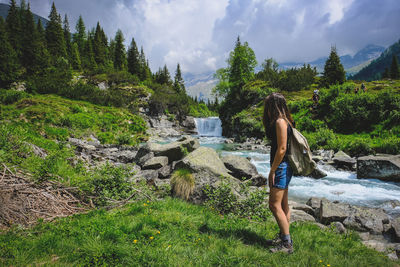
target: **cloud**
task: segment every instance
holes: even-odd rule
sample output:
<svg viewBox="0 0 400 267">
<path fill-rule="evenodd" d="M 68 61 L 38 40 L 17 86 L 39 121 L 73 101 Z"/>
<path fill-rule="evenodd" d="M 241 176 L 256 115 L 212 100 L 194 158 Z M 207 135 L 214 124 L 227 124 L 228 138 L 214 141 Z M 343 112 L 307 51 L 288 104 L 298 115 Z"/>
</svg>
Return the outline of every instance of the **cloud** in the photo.
<svg viewBox="0 0 400 267">
<path fill-rule="evenodd" d="M 238 35 L 253 48 L 260 64 L 265 58 L 274 57 L 278 62 L 291 61 L 310 61 L 329 54 L 331 45 L 336 45 L 340 54 L 354 53 L 370 43 L 387 46 L 398 40 L 400 36 L 400 1 L 395 0 L 227 0 L 60 0 L 55 0 L 56 7 L 62 15 L 66 13 L 70 19 L 71 29 L 74 30 L 77 19 L 81 14 L 88 29 L 93 28 L 99 20 L 109 37 L 113 38 L 117 29 L 122 29 L 128 46 L 133 36 L 138 46 L 143 48 L 154 72 L 166 63 L 172 74 L 179 61 L 184 72 L 199 73 L 226 66 L 226 60 Z M 32 11 L 47 18 L 53 0 L 30 0 Z M 0 0 L 7 4 L 9 0 Z"/>
</svg>

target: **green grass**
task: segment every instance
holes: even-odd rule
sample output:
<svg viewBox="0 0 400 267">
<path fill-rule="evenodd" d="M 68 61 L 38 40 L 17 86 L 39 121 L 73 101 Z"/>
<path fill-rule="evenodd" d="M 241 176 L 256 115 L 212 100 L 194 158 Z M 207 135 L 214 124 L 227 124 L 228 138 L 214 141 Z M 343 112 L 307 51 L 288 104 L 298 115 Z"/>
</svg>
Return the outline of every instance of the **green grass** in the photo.
<svg viewBox="0 0 400 267">
<path fill-rule="evenodd" d="M 105 265 L 118 266 L 327 266 L 395 266 L 395 264 L 382 254 L 363 246 L 358 240 L 358 236 L 354 234 L 342 235 L 335 234 L 332 230 L 320 230 L 316 225 L 295 223 L 291 227 L 295 251 L 293 255 L 271 254 L 265 244 L 266 239 L 274 237 L 278 229 L 275 222 L 271 220 L 264 223 L 255 223 L 245 219 L 221 216 L 202 206 L 197 206 L 175 199 L 168 198 L 157 202 L 139 202 L 111 211 L 97 210 L 84 215 L 78 215 L 68 218 L 60 219 L 54 223 L 41 223 L 29 230 L 13 229 L 0 235 L 0 265 L 24 266 L 28 265 L 69 266 L 101 266 Z"/>
</svg>

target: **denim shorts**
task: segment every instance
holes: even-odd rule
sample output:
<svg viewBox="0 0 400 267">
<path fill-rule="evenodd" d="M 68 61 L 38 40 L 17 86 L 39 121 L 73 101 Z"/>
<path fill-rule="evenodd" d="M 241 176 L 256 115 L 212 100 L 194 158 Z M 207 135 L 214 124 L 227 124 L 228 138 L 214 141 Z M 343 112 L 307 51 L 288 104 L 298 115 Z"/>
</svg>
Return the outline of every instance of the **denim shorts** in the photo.
<svg viewBox="0 0 400 267">
<path fill-rule="evenodd" d="M 280 189 L 284 189 L 288 188 L 290 182 L 292 177 L 293 173 L 292 169 L 288 161 L 282 161 L 275 172 L 275 177 L 273 187 L 279 188 Z"/>
</svg>

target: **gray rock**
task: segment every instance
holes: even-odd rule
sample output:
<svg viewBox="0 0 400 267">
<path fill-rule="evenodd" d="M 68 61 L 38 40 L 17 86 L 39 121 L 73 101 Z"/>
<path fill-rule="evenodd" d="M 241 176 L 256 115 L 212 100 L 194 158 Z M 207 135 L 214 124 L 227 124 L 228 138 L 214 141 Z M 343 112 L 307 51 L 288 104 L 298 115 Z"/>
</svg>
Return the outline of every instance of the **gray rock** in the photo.
<svg viewBox="0 0 400 267">
<path fill-rule="evenodd" d="M 165 179 L 170 177 L 172 170 L 171 166 L 169 165 L 167 165 L 165 166 L 160 169 L 159 168 L 158 174 L 159 172 L 159 178 L 161 179 Z"/>
<path fill-rule="evenodd" d="M 358 158 L 357 163 L 357 178 L 374 178 L 387 181 L 391 181 L 400 182 L 400 155 L 379 155 L 375 156 L 367 156 Z"/>
<path fill-rule="evenodd" d="M 227 139 L 225 139 L 224 143 L 227 144 L 233 144 L 234 142 L 235 141 L 231 138 Z"/>
<path fill-rule="evenodd" d="M 115 157 L 120 161 L 123 163 L 130 163 L 134 162 L 134 160 L 136 156 L 137 152 L 135 151 L 127 150 L 123 150 L 125 151 L 119 151 L 115 153 Z"/>
<path fill-rule="evenodd" d="M 321 205 L 321 201 L 322 199 L 320 198 L 312 197 L 305 203 L 313 209 L 319 209 Z"/>
<path fill-rule="evenodd" d="M 394 233 L 394 239 L 398 242 L 400 242 L 400 217 L 396 218 L 391 221 L 392 228 Z"/>
<path fill-rule="evenodd" d="M 312 156 L 312 160 L 313 160 L 317 163 L 321 161 L 323 161 L 323 157 L 321 156 Z"/>
<path fill-rule="evenodd" d="M 256 168 L 248 159 L 238 156 L 233 155 L 230 155 L 222 157 L 222 161 L 227 169 L 229 170 L 231 175 L 241 180 L 244 178 L 245 179 L 249 179 L 253 176 L 257 175 L 258 173 Z"/>
<path fill-rule="evenodd" d="M 185 120 L 181 123 L 182 126 L 190 130 L 196 129 L 196 124 L 194 119 L 195 118 L 191 116 L 187 116 Z"/>
<path fill-rule="evenodd" d="M 26 144 L 31 147 L 33 153 L 37 156 L 43 159 L 47 157 L 48 154 L 47 153 L 45 150 L 33 144 L 29 143 Z"/>
<path fill-rule="evenodd" d="M 338 168 L 348 170 L 356 170 L 356 163 L 357 163 L 356 159 L 352 158 L 342 151 L 340 151 L 336 153 L 333 158 L 334 165 Z"/>
<path fill-rule="evenodd" d="M 138 158 L 150 152 L 153 152 L 155 156 L 164 156 L 168 157 L 170 163 L 182 159 L 186 154 L 191 152 L 200 146 L 198 140 L 189 136 L 185 136 L 177 141 L 172 143 L 163 145 L 155 143 L 148 143 L 140 148 L 138 152 Z"/>
<path fill-rule="evenodd" d="M 145 156 L 139 157 L 141 158 L 137 161 L 138 165 L 142 166 L 149 160 L 154 157 L 154 153 L 152 152 L 150 152 L 144 155 Z M 138 156 L 136 156 L 135 160 L 137 160 Z"/>
<path fill-rule="evenodd" d="M 320 222 L 326 225 L 328 225 L 332 222 L 337 221 L 342 222 L 349 216 L 351 212 L 350 207 L 348 204 L 336 203 L 331 202 L 325 199 L 321 199 L 321 205 L 319 214 L 319 218 Z"/>
<path fill-rule="evenodd" d="M 160 156 L 158 157 L 154 157 L 145 162 L 142 168 L 143 170 L 152 169 L 158 170 L 159 169 L 166 166 L 168 163 L 168 158 L 164 156 Z"/>
<path fill-rule="evenodd" d="M 358 233 L 358 234 L 361 240 L 365 241 L 369 240 L 370 236 L 369 232 L 362 232 Z"/>
<path fill-rule="evenodd" d="M 109 89 L 109 87 L 107 83 L 108 82 L 102 81 L 104 82 L 101 82 L 97 85 L 100 90 L 105 90 Z"/>
<path fill-rule="evenodd" d="M 260 174 L 259 174 L 255 176 L 250 179 L 251 185 L 254 186 L 260 187 L 261 186 L 265 186 L 267 183 L 267 178 Z"/>
<path fill-rule="evenodd" d="M 195 187 L 193 193 L 189 197 L 189 201 L 199 204 L 205 201 L 204 187 L 207 185 L 213 188 L 218 187 L 223 179 L 233 187 L 232 193 L 233 193 L 239 197 L 240 195 L 239 181 L 230 175 L 228 171 L 216 152 L 216 151 L 211 148 L 205 147 L 200 147 L 187 155 L 187 156 L 175 164 L 175 169 L 184 168 L 191 170 L 195 181 Z"/>
<path fill-rule="evenodd" d="M 299 210 L 293 209 L 291 212 L 291 221 L 294 222 L 306 222 L 304 221 L 311 222 L 315 222 L 315 218 L 309 214 L 301 210 Z"/>
<path fill-rule="evenodd" d="M 292 208 L 294 210 L 301 210 L 311 215 L 315 214 L 314 213 L 314 212 L 313 208 L 308 205 L 304 204 L 291 201 L 290 200 L 289 204 Z"/>
<path fill-rule="evenodd" d="M 317 150 L 312 152 L 313 156 L 317 157 L 317 159 L 320 159 L 324 161 L 331 161 L 334 155 L 334 151 L 332 150 Z"/>
<path fill-rule="evenodd" d="M 327 176 L 327 175 L 324 171 L 320 170 L 317 166 L 317 168 L 315 168 L 313 172 L 309 175 L 307 176 L 310 177 L 317 179 L 323 178 Z"/>
<path fill-rule="evenodd" d="M 333 228 L 338 234 L 342 234 L 346 232 L 346 229 L 344 225 L 340 222 L 334 222 L 331 224 L 331 228 L 332 226 Z"/>
</svg>

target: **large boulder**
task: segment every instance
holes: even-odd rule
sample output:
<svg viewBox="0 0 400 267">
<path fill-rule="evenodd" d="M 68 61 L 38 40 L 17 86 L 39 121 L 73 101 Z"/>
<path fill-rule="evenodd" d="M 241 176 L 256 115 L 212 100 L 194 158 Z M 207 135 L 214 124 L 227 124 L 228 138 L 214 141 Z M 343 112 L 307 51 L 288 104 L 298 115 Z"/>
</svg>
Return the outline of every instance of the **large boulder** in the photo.
<svg viewBox="0 0 400 267">
<path fill-rule="evenodd" d="M 325 199 L 322 199 L 320 208 L 319 213 L 319 218 L 320 222 L 326 225 L 330 224 L 332 222 L 337 221 L 342 222 L 351 214 L 351 210 L 350 205 L 341 203 L 337 203 L 331 202 Z"/>
<path fill-rule="evenodd" d="M 230 155 L 222 157 L 222 161 L 227 169 L 231 172 L 229 173 L 236 178 L 241 179 L 249 179 L 258 174 L 256 167 L 247 159 L 246 158 L 234 155 Z"/>
<path fill-rule="evenodd" d="M 214 149 L 206 147 L 200 147 L 189 154 L 180 161 L 173 165 L 175 170 L 182 168 L 190 169 L 195 180 L 195 187 L 192 193 L 189 197 L 189 201 L 199 204 L 205 201 L 206 197 L 204 191 L 205 187 L 209 185 L 212 189 L 218 187 L 223 179 L 232 186 L 234 195 L 240 196 L 238 192 L 240 191 L 239 186 L 240 182 L 229 174 L 229 172 Z"/>
<path fill-rule="evenodd" d="M 294 221 L 301 222 L 315 222 L 315 218 L 309 214 L 302 210 L 298 210 L 294 209 L 291 212 L 291 222 L 296 222 Z"/>
<path fill-rule="evenodd" d="M 382 209 L 378 209 L 352 206 L 350 215 L 342 222 L 347 228 L 362 232 L 369 232 L 372 234 L 382 234 L 384 231 L 384 224 L 389 223 L 389 218 L 387 214 Z"/>
<path fill-rule="evenodd" d="M 168 158 L 164 156 L 160 156 L 158 157 L 154 157 L 145 162 L 142 168 L 144 170 L 149 169 L 153 169 L 157 170 L 164 167 L 168 164 Z"/>
<path fill-rule="evenodd" d="M 151 152 L 154 153 L 154 156 L 164 156 L 168 157 L 168 162 L 171 163 L 178 160 L 182 159 L 186 154 L 191 152 L 200 146 L 198 140 L 192 137 L 188 136 L 183 136 L 182 138 L 175 142 L 167 144 L 147 143 L 139 149 L 136 160 L 140 162 L 140 158 L 146 155 Z"/>
<path fill-rule="evenodd" d="M 381 155 L 371 156 L 367 156 L 358 158 L 357 163 L 357 178 L 374 178 L 387 181 L 391 181 L 400 182 L 400 155 L 385 155 Z"/>
<path fill-rule="evenodd" d="M 348 170 L 356 170 L 356 163 L 357 163 L 356 159 L 352 158 L 348 155 L 342 151 L 338 151 L 334 156 L 333 159 L 334 165 L 338 168 Z"/>
<path fill-rule="evenodd" d="M 196 124 L 194 119 L 195 118 L 191 116 L 187 116 L 183 122 L 180 124 L 184 127 L 189 131 L 192 132 L 196 132 L 197 134 L 196 128 Z"/>
</svg>

